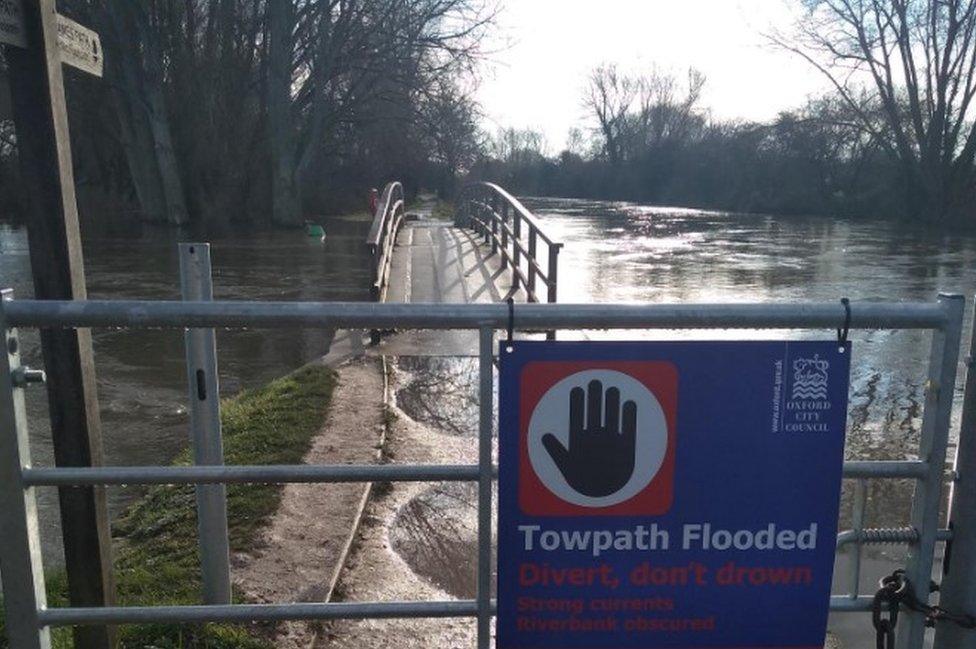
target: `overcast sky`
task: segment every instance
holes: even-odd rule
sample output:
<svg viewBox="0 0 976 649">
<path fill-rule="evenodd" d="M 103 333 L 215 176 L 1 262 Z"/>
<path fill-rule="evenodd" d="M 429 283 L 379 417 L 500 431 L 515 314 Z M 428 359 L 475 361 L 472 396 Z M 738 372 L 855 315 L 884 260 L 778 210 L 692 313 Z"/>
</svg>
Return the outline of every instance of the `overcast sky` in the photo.
<svg viewBox="0 0 976 649">
<path fill-rule="evenodd" d="M 656 66 L 682 74 L 690 64 L 704 72 L 708 79 L 703 103 L 719 118 L 767 119 L 782 109 L 800 105 L 807 96 L 827 88 L 822 79 L 799 59 L 769 47 L 761 34 L 775 27 L 788 28 L 798 0 L 503 0 L 495 36 L 488 43 L 493 52 L 482 70 L 482 80 L 475 93 L 486 114 L 486 127 L 492 131 L 500 126 L 531 127 L 544 132 L 553 151 L 563 146 L 568 129 L 587 117 L 579 102 L 588 72 L 602 61 L 615 62 L 624 68 L 637 70 Z"/>
</svg>

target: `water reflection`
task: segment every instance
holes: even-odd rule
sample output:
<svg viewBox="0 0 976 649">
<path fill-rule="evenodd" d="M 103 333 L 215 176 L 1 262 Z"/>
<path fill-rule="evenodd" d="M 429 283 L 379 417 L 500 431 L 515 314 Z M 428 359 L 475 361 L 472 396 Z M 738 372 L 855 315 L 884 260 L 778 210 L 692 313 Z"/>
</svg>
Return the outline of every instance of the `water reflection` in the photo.
<svg viewBox="0 0 976 649">
<path fill-rule="evenodd" d="M 408 502 L 399 512 L 390 531 L 391 544 L 413 570 L 450 594 L 459 598 L 473 598 L 477 591 L 477 486 L 472 483 L 441 483 L 430 488 Z"/>
<path fill-rule="evenodd" d="M 474 359 L 462 357 L 401 357 L 395 360 L 396 369 L 404 378 L 402 387 L 396 391 L 396 405 L 411 418 L 444 433 L 472 437 L 477 436 L 479 412 L 477 387 L 478 383 L 478 366 Z"/>
</svg>

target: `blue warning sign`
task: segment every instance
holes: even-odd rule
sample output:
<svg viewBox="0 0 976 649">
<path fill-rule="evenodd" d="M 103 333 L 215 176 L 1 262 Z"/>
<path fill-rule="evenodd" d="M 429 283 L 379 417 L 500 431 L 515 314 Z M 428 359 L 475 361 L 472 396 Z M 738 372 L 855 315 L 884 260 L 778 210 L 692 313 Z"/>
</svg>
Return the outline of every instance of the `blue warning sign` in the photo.
<svg viewBox="0 0 976 649">
<path fill-rule="evenodd" d="M 833 565 L 843 459 L 851 346 L 836 342 L 521 342 L 504 345 L 501 352 L 499 414 L 499 532 L 497 645 L 500 649 L 557 648 L 818 648 L 823 647 Z"/>
</svg>

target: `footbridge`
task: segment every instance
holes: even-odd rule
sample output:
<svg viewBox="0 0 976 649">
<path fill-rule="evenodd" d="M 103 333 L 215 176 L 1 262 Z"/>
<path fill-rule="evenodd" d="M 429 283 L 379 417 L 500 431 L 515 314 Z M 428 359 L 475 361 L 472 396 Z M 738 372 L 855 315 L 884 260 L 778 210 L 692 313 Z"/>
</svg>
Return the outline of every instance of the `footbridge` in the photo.
<svg viewBox="0 0 976 649">
<path fill-rule="evenodd" d="M 371 293 L 374 301 L 394 303 L 452 303 L 541 302 L 556 303 L 558 295 L 558 261 L 562 244 L 546 233 L 537 218 L 516 198 L 497 184 L 482 182 L 469 184 L 462 189 L 455 202 L 453 219 L 447 220 L 434 212 L 434 198 L 421 196 L 412 210 L 406 210 L 404 189 L 400 181 L 387 184 L 377 205 L 366 245 L 372 261 Z M 445 337 L 445 332 L 417 332 L 407 337 L 402 336 L 388 339 L 393 352 L 418 355 L 439 354 L 468 354 L 477 349 L 477 340 L 471 331 Z M 373 345 L 379 343 L 384 332 L 373 329 L 370 338 Z"/>
<path fill-rule="evenodd" d="M 522 302 L 557 302 L 558 258 L 562 244 L 553 240 L 530 211 L 500 186 L 490 183 L 473 183 L 460 191 L 452 221 L 435 218 L 432 199 L 420 197 L 416 211 L 406 212 L 402 184 L 392 181 L 386 187 L 378 204 L 366 245 L 374 263 L 371 290 L 374 300 L 382 302 L 447 303 L 484 303 L 505 301 L 509 298 Z"/>
</svg>

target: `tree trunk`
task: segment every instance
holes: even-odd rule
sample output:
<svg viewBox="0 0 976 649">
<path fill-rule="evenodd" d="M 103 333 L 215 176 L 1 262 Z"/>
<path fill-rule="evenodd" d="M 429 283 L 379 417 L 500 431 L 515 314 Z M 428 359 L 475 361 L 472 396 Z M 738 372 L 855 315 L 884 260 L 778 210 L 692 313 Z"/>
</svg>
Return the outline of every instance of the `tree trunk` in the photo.
<svg viewBox="0 0 976 649">
<path fill-rule="evenodd" d="M 302 204 L 296 177 L 297 161 L 296 133 L 292 110 L 292 88 L 295 8 L 292 0 L 270 0 L 267 5 L 269 28 L 268 72 L 266 101 L 267 105 L 271 167 L 272 201 L 272 219 L 274 223 L 287 226 L 299 225 L 302 220 Z"/>
<path fill-rule="evenodd" d="M 144 214 L 151 219 L 179 225 L 189 221 L 178 164 L 172 146 L 168 116 L 162 90 L 161 53 L 141 8 L 127 0 L 115 0 L 108 9 L 106 23 L 111 26 L 112 37 L 105 41 L 113 51 L 107 58 L 109 65 L 108 73 L 114 77 L 112 87 L 120 123 L 123 145 L 136 193 Z"/>
</svg>

